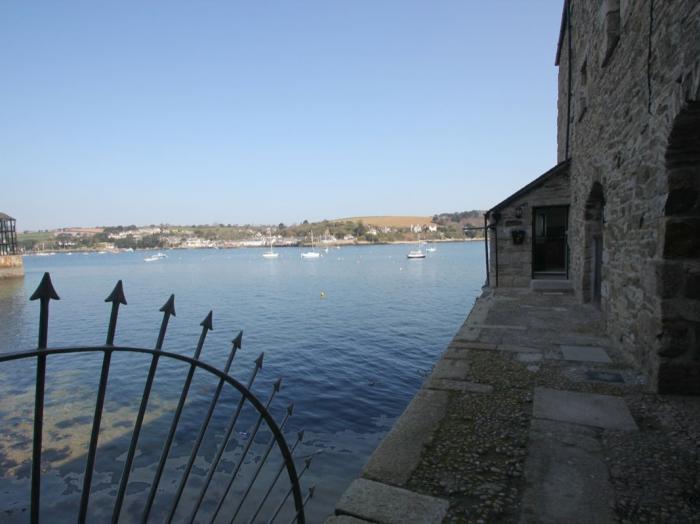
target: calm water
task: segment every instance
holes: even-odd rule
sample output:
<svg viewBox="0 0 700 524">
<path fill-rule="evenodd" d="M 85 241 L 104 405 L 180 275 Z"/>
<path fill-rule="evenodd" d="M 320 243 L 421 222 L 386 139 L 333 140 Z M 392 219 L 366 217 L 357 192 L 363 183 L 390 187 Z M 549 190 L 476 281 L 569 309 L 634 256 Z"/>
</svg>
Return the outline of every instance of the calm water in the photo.
<svg viewBox="0 0 700 524">
<path fill-rule="evenodd" d="M 234 334 L 243 329 L 243 347 L 234 360 L 231 375 L 246 383 L 258 354 L 265 352 L 264 366 L 252 389 L 264 400 L 277 376 L 284 376 L 283 387 L 271 410 L 279 421 L 288 402 L 295 402 L 295 411 L 286 428 L 289 441 L 299 429 L 306 429 L 306 439 L 295 455 L 302 456 L 321 451 L 302 480 L 305 487 L 315 484 L 318 491 L 306 510 L 310 522 L 321 522 L 415 393 L 426 374 L 464 320 L 485 279 L 482 243 L 442 244 L 428 259 L 409 261 L 404 256 L 412 246 L 349 247 L 333 250 L 316 260 L 301 260 L 297 249 L 281 249 L 279 259 L 265 260 L 258 249 L 170 251 L 166 260 L 145 264 L 146 252 L 25 258 L 26 279 L 0 283 L 0 353 L 36 346 L 38 304 L 28 300 L 45 270 L 50 272 L 61 301 L 51 303 L 49 346 L 103 344 L 110 308 L 104 301 L 118 279 L 123 279 L 128 306 L 121 308 L 116 344 L 153 347 L 162 316 L 158 310 L 171 293 L 175 293 L 177 317 L 171 319 L 164 350 L 192 355 L 203 319 L 211 308 L 214 312 L 214 331 L 209 334 L 202 355 L 203 360 L 223 368 Z M 42 512 L 52 511 L 52 520 L 75 520 L 101 355 L 85 357 L 61 356 L 48 359 Z M 27 521 L 34 362 L 5 364 L 0 370 L 0 424 L 0 521 Z M 90 508 L 92 519 L 103 519 L 113 500 L 116 480 L 120 475 L 150 357 L 116 355 L 109 383 Z M 187 370 L 181 365 L 162 363 L 159 367 L 125 503 L 125 521 L 144 504 L 145 492 Z M 189 401 L 161 487 L 172 494 L 179 478 L 175 468 L 185 463 L 187 446 L 198 430 L 215 382 L 207 377 L 195 375 Z M 221 433 L 231 410 L 217 410 L 212 431 Z M 168 503 L 166 494 L 156 499 L 156 516 L 161 516 Z M 201 479 L 206 463 L 195 467 L 195 481 Z M 252 427 L 250 415 L 245 415 L 241 428 Z M 205 440 L 205 449 L 210 459 L 214 448 Z M 223 467 L 233 469 L 228 455 Z"/>
</svg>

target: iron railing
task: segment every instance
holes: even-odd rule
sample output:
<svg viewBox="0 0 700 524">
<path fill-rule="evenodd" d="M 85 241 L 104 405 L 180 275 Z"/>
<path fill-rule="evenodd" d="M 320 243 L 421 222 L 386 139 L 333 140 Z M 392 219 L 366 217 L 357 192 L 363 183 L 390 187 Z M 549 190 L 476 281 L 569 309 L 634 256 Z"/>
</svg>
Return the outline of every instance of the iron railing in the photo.
<svg viewBox="0 0 700 524">
<path fill-rule="evenodd" d="M 231 522 L 245 520 L 250 523 L 261 521 L 271 523 L 278 519 L 291 498 L 293 505 L 291 522 L 305 523 L 305 504 L 314 496 L 313 486 L 304 497 L 299 480 L 310 467 L 312 456 L 303 457 L 303 468 L 298 473 L 293 454 L 303 440 L 304 431 L 298 432 L 291 448 L 287 444 L 283 431 L 293 412 L 293 404 L 288 406 L 283 420 L 278 424 L 270 413 L 270 406 L 281 387 L 281 378 L 276 381 L 266 401 L 262 402 L 250 390 L 263 364 L 263 353 L 259 356 L 248 382 L 244 385 L 228 374 L 235 356 L 242 344 L 242 331 L 235 337 L 225 367 L 221 370 L 200 360 L 202 349 L 208 332 L 213 329 L 211 311 L 201 323 L 202 329 L 193 357 L 167 352 L 162 349 L 170 317 L 175 315 L 173 294 L 160 309 L 163 316 L 155 348 L 126 347 L 114 345 L 119 308 L 126 303 L 121 279 L 105 301 L 112 304 L 105 345 L 101 346 L 48 348 L 49 301 L 60 299 L 51 282 L 49 273 L 45 273 L 31 300 L 39 300 L 40 306 L 38 345 L 37 350 L 0 354 L 0 364 L 25 359 L 36 359 L 30 505 L 30 517 L 32 524 L 40 521 L 41 468 L 47 357 L 68 354 L 103 353 L 103 358 L 95 405 L 78 513 L 78 521 L 84 523 L 87 517 L 111 359 L 115 353 L 151 355 L 151 360 L 118 487 L 111 517 L 113 524 L 119 520 L 155 375 L 160 359 L 169 359 L 187 364 L 189 368 L 151 483 L 140 521 L 145 522 L 151 518 L 153 505 L 194 375 L 197 370 L 208 373 L 218 381 L 171 503 L 166 522 L 174 520 L 194 464 L 202 455 L 202 444 L 225 385 L 232 388 L 241 396 L 235 410 L 230 416 L 224 437 L 218 444 L 214 459 L 210 462 L 204 483 L 192 508 L 179 508 L 188 511 L 187 522 L 194 522 L 205 498 L 210 494 L 211 482 L 231 441 L 244 404 L 252 407 L 257 414 L 257 419 L 232 472 L 228 475 L 224 492 L 216 502 L 216 509 L 210 519 Z M 257 463 L 251 460 L 254 470 L 238 499 L 226 502 L 232 487 L 238 478 L 257 435 L 263 424 L 272 435 Z M 257 502 L 251 496 L 260 472 L 276 447 L 281 458 L 281 465 L 273 470 L 268 485 L 256 489 Z M 286 470 L 289 483 L 289 489 L 280 491 L 278 481 Z M 274 506 L 271 500 L 275 487 L 282 497 Z M 249 505 L 246 516 L 240 511 L 247 501 Z"/>
</svg>

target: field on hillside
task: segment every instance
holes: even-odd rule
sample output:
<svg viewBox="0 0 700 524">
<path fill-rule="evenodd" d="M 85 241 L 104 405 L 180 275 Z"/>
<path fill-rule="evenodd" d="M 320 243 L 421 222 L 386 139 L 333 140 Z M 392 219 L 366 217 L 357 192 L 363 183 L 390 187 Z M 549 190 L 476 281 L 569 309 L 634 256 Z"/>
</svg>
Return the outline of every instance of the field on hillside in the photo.
<svg viewBox="0 0 700 524">
<path fill-rule="evenodd" d="M 431 223 L 432 217 L 430 216 L 364 216 L 362 217 L 352 217 L 333 220 L 333 222 L 343 222 L 347 221 L 358 222 L 362 222 L 366 225 L 373 225 L 379 227 L 407 228 L 413 225 L 425 225 Z"/>
</svg>

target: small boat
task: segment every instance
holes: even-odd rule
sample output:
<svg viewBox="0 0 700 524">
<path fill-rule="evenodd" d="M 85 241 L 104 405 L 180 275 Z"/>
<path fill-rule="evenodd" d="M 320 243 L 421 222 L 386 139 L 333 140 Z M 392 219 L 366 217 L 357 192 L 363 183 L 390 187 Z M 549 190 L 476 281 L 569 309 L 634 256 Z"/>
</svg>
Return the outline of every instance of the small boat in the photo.
<svg viewBox="0 0 700 524">
<path fill-rule="evenodd" d="M 418 236 L 418 243 L 417 245 L 418 249 L 409 251 L 407 255 L 408 260 L 409 259 L 419 259 L 426 258 L 426 253 L 422 251 L 421 246 L 420 238 Z"/>
<path fill-rule="evenodd" d="M 426 251 L 431 253 L 436 252 L 437 249 L 434 247 L 428 247 L 427 249 L 426 247 Z"/>
<path fill-rule="evenodd" d="M 268 240 L 270 244 L 270 250 L 267 252 L 263 253 L 262 257 L 267 259 L 271 259 L 278 258 L 280 254 L 275 252 L 274 253 L 272 245 L 273 246 L 271 234 L 270 230 L 268 228 Z"/>
<path fill-rule="evenodd" d="M 145 258 L 144 259 L 145 262 L 152 262 L 167 258 L 167 255 L 164 254 L 160 252 Z"/>
<path fill-rule="evenodd" d="M 301 253 L 301 257 L 305 259 L 315 259 L 321 257 L 320 253 L 315 250 L 314 247 L 313 231 L 311 231 L 311 246 L 312 250 L 311 251 L 303 252 Z"/>
</svg>

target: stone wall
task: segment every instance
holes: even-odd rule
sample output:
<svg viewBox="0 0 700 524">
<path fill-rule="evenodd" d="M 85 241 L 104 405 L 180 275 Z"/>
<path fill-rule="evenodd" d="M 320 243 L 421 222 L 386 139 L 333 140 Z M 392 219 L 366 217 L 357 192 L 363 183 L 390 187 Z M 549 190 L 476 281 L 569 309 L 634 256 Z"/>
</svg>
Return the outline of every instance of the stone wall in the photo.
<svg viewBox="0 0 700 524">
<path fill-rule="evenodd" d="M 542 206 L 569 205 L 570 193 L 568 172 L 564 169 L 523 195 L 504 206 L 495 210 L 501 215 L 496 222 L 494 212 L 490 214 L 489 226 L 495 226 L 496 230 L 490 228 L 490 260 L 489 258 L 491 286 L 496 287 L 529 287 L 532 276 L 532 238 L 533 208 Z M 525 231 L 525 237 L 521 244 L 514 243 L 512 235 L 513 231 Z M 498 261 L 498 283 L 496 283 L 496 249 Z M 518 217 L 516 212 L 517 208 L 522 216 Z"/>
<path fill-rule="evenodd" d="M 586 205 L 596 182 L 602 186 L 604 202 L 602 229 L 603 259 L 601 302 L 610 335 L 626 350 L 628 355 L 647 370 L 655 384 L 664 383 L 659 377 L 678 360 L 686 371 L 694 366 L 700 370 L 700 327 L 697 337 L 685 337 L 687 347 L 673 356 L 663 354 L 662 341 L 669 336 L 662 297 L 664 267 L 667 263 L 663 248 L 667 227 L 666 209 L 669 190 L 669 176 L 666 158 L 674 122 L 693 100 L 700 100 L 700 3 L 696 0 L 612 0 L 594 1 L 570 0 L 569 6 L 571 33 L 571 53 L 568 47 L 568 32 L 562 40 L 559 68 L 558 156 L 561 161 L 566 157 L 567 122 L 569 129 L 569 155 L 571 159 L 570 272 L 576 293 L 585 299 L 585 284 L 589 278 L 586 255 L 590 250 L 586 219 Z M 695 379 L 695 389 L 700 390 L 700 381 L 692 371 L 685 377 L 675 374 L 662 389 L 683 391 Z M 692 241 L 692 226 L 685 234 Z M 692 261 L 683 271 L 691 271 Z"/>
<path fill-rule="evenodd" d="M 0 279 L 20 277 L 24 276 L 23 257 L 19 255 L 5 255 L 0 257 Z"/>
</svg>

